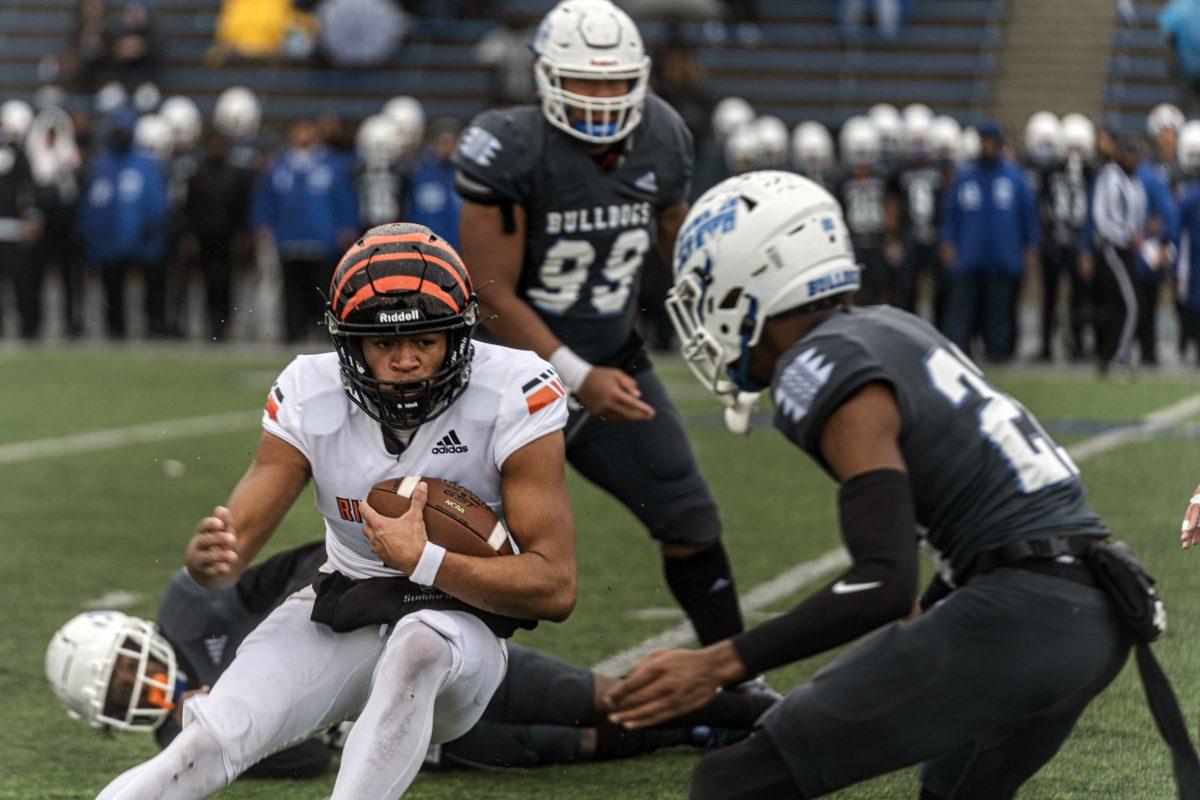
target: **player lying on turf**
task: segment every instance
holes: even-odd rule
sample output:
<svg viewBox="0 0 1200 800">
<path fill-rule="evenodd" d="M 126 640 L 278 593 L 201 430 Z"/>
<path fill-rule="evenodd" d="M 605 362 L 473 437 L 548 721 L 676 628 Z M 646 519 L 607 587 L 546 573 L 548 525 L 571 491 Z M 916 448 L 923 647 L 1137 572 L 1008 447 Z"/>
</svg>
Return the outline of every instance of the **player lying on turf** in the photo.
<svg viewBox="0 0 1200 800">
<path fill-rule="evenodd" d="M 203 587 L 232 586 L 258 553 L 305 485 L 313 480 L 318 510 L 326 520 L 327 575 L 284 600 L 245 640 L 210 692 L 184 704 L 182 732 L 157 757 L 122 774 L 100 793 L 101 800 L 147 798 L 170 800 L 209 797 L 263 758 L 355 716 L 332 795 L 335 800 L 385 800 L 402 794 L 415 776 L 430 744 L 462 737 L 478 720 L 505 673 L 505 637 L 539 619 L 562 621 L 577 600 L 573 524 L 565 479 L 562 430 L 567 414 L 560 394 L 535 392 L 554 377 L 553 369 L 535 355 L 471 341 L 478 310 L 470 278 L 456 252 L 426 227 L 398 223 L 372 228 L 341 258 L 330 285 L 326 319 L 337 352 L 295 358 L 269 392 L 257 454 L 226 504 L 200 523 L 184 554 L 190 576 Z M 409 513 L 385 519 L 364 502 L 374 483 L 397 476 L 434 476 L 466 486 L 503 517 L 521 549 L 520 555 L 485 558 L 450 552 L 428 541 L 424 519 L 425 483 L 414 486 Z M 462 447 L 437 447 L 450 434 Z"/>
<path fill-rule="evenodd" d="M 47 677 L 71 714 L 99 727 L 120 730 L 153 730 L 159 745 L 165 747 L 179 734 L 183 702 L 195 691 L 206 691 L 229 665 L 243 638 L 272 610 L 287 597 L 320 577 L 318 569 L 327 559 L 323 540 L 280 553 L 246 570 L 235 585 L 214 591 L 198 587 L 184 569 L 176 572 L 158 604 L 157 627 L 117 612 L 91 612 L 77 616 L 55 635 L 46 656 Z M 602 696 L 616 680 L 509 642 L 509 669 L 478 723 L 461 738 L 430 749 L 426 765 L 496 768 L 584 762 L 632 756 L 679 744 L 713 747 L 741 740 L 772 702 L 763 696 L 724 692 L 697 711 L 648 730 L 632 732 L 606 722 Z M 243 773 L 257 777 L 311 777 L 324 771 L 343 731 L 336 729 L 271 755 Z"/>
<path fill-rule="evenodd" d="M 1132 639 L 1086 561 L 1109 532 L 1088 505 L 1077 467 L 1021 405 L 989 383 L 974 364 L 924 320 L 895 308 L 847 306 L 860 280 L 840 207 L 820 186 L 787 172 L 757 172 L 727 180 L 705 194 L 688 215 L 676 245 L 675 285 L 668 300 L 686 358 L 706 386 L 731 405 L 737 394 L 771 390 L 777 428 L 837 480 L 841 534 L 853 562 L 847 571 L 784 615 L 715 645 L 696 651 L 660 651 L 647 657 L 607 697 L 620 710 L 611 719 L 638 727 L 694 708 L 730 682 L 829 650 L 879 628 L 884 629 L 846 652 L 764 715 L 753 737 L 703 758 L 692 780 L 691 798 L 814 798 L 902 766 L 921 763 L 921 799 L 930 800 L 1010 798 L 1062 745 L 1086 706 L 1122 670 Z M 901 624 L 917 593 L 917 524 L 942 557 L 946 576 L 921 598 L 922 616 Z"/>
</svg>

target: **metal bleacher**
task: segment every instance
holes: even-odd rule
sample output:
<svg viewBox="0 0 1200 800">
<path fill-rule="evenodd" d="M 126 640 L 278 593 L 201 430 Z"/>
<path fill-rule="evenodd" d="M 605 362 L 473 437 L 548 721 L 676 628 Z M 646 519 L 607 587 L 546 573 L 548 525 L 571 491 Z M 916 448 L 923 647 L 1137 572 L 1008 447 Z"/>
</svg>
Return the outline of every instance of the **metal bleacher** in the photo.
<svg viewBox="0 0 1200 800">
<path fill-rule="evenodd" d="M 1144 127 L 1146 114 L 1155 105 L 1165 102 L 1180 104 L 1183 90 L 1171 72 L 1171 54 L 1166 40 L 1157 27 L 1158 15 L 1166 3 L 1149 0 L 1122 8 L 1118 6 L 1103 98 L 1104 122 L 1115 129 L 1125 131 L 1141 131 Z"/>
<path fill-rule="evenodd" d="M 989 102 L 1005 16 L 1006 0 L 918 0 L 900 38 L 890 42 L 867 30 L 850 43 L 843 41 L 835 24 L 836 0 L 760 0 L 761 40 L 757 47 L 708 43 L 700 23 L 685 23 L 677 29 L 682 41 L 695 45 L 713 98 L 733 93 L 748 98 L 761 112 L 777 114 L 789 123 L 811 118 L 833 125 L 877 102 L 924 102 L 969 123 L 978 118 Z M 473 46 L 496 22 L 484 18 L 418 21 L 391 64 L 368 70 L 343 70 L 279 61 L 266 64 L 235 63 L 215 68 L 203 64 L 216 24 L 220 0 L 151 0 L 160 66 L 156 78 L 165 94 L 187 93 L 207 112 L 219 91 L 240 82 L 260 93 L 268 120 L 330 110 L 353 120 L 374 112 L 390 96 L 409 93 L 421 97 L 431 115 L 470 116 L 484 107 L 489 76 L 474 60 Z M 39 84 L 39 60 L 64 50 L 73 24 L 75 0 L 11 0 L 0 12 L 0 96 L 30 96 Z M 553 0 L 509 0 L 504 7 L 533 24 L 553 5 Z M 665 41 L 669 28 L 662 22 L 644 21 L 640 25 L 650 48 Z M 87 98 L 75 97 L 72 102 L 85 105 Z"/>
</svg>

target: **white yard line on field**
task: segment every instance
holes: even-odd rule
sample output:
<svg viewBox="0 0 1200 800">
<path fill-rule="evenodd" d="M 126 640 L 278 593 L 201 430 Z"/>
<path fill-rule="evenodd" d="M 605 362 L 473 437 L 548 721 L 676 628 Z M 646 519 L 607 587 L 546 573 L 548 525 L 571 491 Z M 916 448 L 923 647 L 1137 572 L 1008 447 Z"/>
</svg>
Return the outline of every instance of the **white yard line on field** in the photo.
<svg viewBox="0 0 1200 800">
<path fill-rule="evenodd" d="M 1127 425 L 1081 441 L 1066 449 L 1076 463 L 1101 454 L 1138 439 L 1149 437 L 1200 412 L 1200 393 L 1148 414 L 1138 423 Z M 801 563 L 771 580 L 759 585 L 742 595 L 740 604 L 744 614 L 759 611 L 813 583 L 831 571 L 850 565 L 849 556 L 842 547 L 827 552 L 812 560 Z M 656 649 L 678 647 L 695 641 L 691 622 L 684 621 L 598 663 L 592 668 L 597 672 L 610 675 L 624 675 L 636 662 Z"/>
<path fill-rule="evenodd" d="M 0 465 L 19 463 L 41 458 L 72 455 L 111 449 L 128 445 L 154 443 L 185 438 L 246 430 L 256 426 L 261 418 L 261 412 L 238 411 L 229 413 L 161 421 L 57 437 L 0 445 Z"/>
</svg>

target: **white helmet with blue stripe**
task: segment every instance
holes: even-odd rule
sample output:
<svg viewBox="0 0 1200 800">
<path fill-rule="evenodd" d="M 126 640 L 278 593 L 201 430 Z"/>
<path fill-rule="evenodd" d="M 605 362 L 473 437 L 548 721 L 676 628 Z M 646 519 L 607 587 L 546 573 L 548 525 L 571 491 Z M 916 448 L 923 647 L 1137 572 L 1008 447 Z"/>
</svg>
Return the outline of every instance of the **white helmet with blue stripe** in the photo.
<svg viewBox="0 0 1200 800">
<path fill-rule="evenodd" d="M 591 144 L 604 144 L 621 140 L 636 128 L 642 117 L 648 85 L 650 62 L 637 27 L 627 14 L 608 0 L 563 0 L 549 12 L 538 27 L 533 46 L 537 57 L 534 67 L 536 83 L 544 116 L 551 124 L 578 139 Z M 563 79 L 598 81 L 628 81 L 628 89 L 624 94 L 603 97 L 569 91 L 563 87 Z"/>
<path fill-rule="evenodd" d="M 692 207 L 677 238 L 674 255 L 674 284 L 665 303 L 680 338 L 683 357 L 700 381 L 733 410 L 743 403 L 745 396 L 761 390 L 748 377 L 749 349 L 758 343 L 766 318 L 858 290 L 860 273 L 839 204 L 830 193 L 812 181 L 787 171 L 757 171 L 730 178 L 707 191 Z"/>
</svg>

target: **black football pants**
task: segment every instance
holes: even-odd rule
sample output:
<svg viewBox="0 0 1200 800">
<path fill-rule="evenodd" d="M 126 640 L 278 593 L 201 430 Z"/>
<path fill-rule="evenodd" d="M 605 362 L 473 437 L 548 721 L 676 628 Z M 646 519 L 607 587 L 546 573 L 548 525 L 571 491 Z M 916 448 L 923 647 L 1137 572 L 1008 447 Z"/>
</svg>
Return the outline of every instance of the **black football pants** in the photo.
<svg viewBox="0 0 1200 800">
<path fill-rule="evenodd" d="M 1002 568 L 973 578 L 912 623 L 894 623 L 840 656 L 762 717 L 758 735 L 703 759 L 695 772 L 690 800 L 819 797 L 883 773 L 921 762 L 921 780 L 928 792 L 945 800 L 1006 800 L 1057 752 L 1087 704 L 1117 676 L 1127 657 L 1131 642 L 1103 591 L 1062 578 L 1015 568 Z M 739 793 L 728 773 L 740 771 L 752 788 L 762 782 L 755 770 L 775 776 L 767 787 Z M 778 772 L 780 760 L 789 768 L 787 781 Z"/>
</svg>

